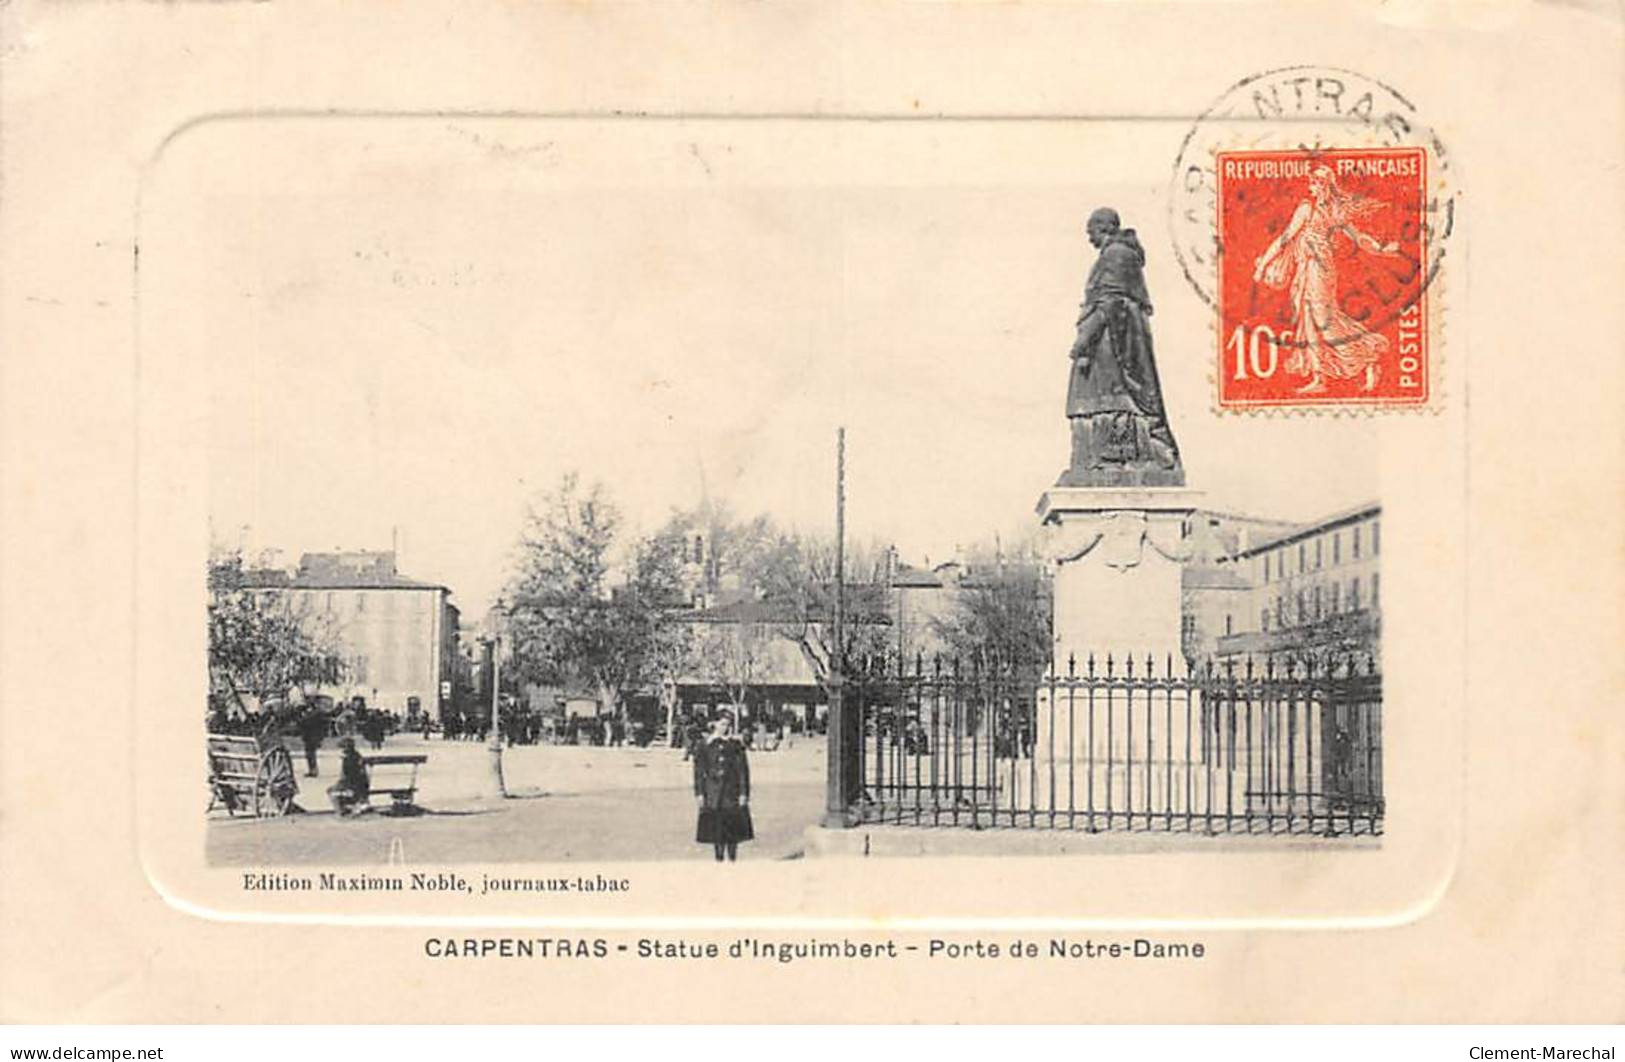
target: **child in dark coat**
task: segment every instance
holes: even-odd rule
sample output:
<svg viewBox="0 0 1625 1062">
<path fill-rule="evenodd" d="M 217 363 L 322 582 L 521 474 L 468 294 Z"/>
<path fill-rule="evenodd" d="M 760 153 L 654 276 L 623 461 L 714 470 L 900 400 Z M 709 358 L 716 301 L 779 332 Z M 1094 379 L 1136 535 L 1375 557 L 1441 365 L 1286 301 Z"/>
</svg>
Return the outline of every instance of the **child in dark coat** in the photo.
<svg viewBox="0 0 1625 1062">
<path fill-rule="evenodd" d="M 713 844 L 716 861 L 736 861 L 738 844 L 753 838 L 753 826 L 749 810 L 750 776 L 748 757 L 743 744 L 733 733 L 733 715 L 723 710 L 714 722 L 711 733 L 696 749 L 694 763 L 694 789 L 699 808 L 696 842 Z"/>
</svg>

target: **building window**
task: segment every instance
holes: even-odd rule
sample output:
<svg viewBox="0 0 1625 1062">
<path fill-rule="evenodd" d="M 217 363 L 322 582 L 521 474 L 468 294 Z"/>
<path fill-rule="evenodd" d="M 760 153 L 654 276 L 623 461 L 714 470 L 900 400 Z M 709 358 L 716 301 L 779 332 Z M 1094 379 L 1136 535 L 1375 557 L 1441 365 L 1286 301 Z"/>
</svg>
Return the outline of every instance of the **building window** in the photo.
<svg viewBox="0 0 1625 1062">
<path fill-rule="evenodd" d="M 1334 566 L 1341 563 L 1341 538 L 1340 533 L 1334 533 L 1332 540 L 1332 562 Z"/>
<path fill-rule="evenodd" d="M 1275 621 L 1278 626 L 1284 627 L 1286 623 L 1284 595 L 1278 595 L 1275 601 Z"/>
<path fill-rule="evenodd" d="M 1357 525 L 1352 531 L 1352 558 L 1359 559 L 1361 555 L 1361 529 Z"/>
<path fill-rule="evenodd" d="M 1374 522 L 1371 526 L 1371 551 L 1374 556 L 1380 553 L 1380 522 Z"/>
<path fill-rule="evenodd" d="M 1299 543 L 1298 556 L 1298 572 L 1301 574 L 1307 570 L 1306 555 L 1306 543 Z"/>
<path fill-rule="evenodd" d="M 1307 623 L 1309 619 L 1309 615 L 1306 606 L 1306 598 L 1305 591 L 1299 590 L 1296 596 L 1296 605 L 1297 613 L 1296 618 L 1299 625 Z"/>
<path fill-rule="evenodd" d="M 1318 571 L 1323 565 L 1323 541 L 1320 537 L 1315 540 L 1315 567 Z"/>
<path fill-rule="evenodd" d="M 1267 584 L 1270 580 L 1270 567 L 1268 555 L 1266 555 L 1262 558 L 1263 564 L 1263 582 Z"/>
<path fill-rule="evenodd" d="M 1321 617 L 1322 613 L 1322 588 L 1317 585 L 1313 590 L 1313 618 L 1318 621 Z"/>
<path fill-rule="evenodd" d="M 1285 551 L 1283 550 L 1276 555 L 1277 559 L 1277 578 L 1285 578 Z"/>
<path fill-rule="evenodd" d="M 1233 615 L 1227 613 L 1225 617 L 1225 632 L 1226 636 L 1232 635 L 1234 633 L 1233 628 Z"/>
<path fill-rule="evenodd" d="M 355 604 L 357 613 L 365 612 L 366 604 L 366 596 L 365 592 L 357 592 Z"/>
<path fill-rule="evenodd" d="M 1194 637 L 1196 630 L 1196 616 L 1187 613 L 1182 620 L 1183 632 L 1186 637 Z"/>
<path fill-rule="evenodd" d="M 1371 580 L 1371 587 L 1370 604 L 1372 608 L 1377 608 L 1379 604 L 1379 574 L 1373 573 Z"/>
<path fill-rule="evenodd" d="M 1351 611 L 1358 611 L 1360 608 L 1360 589 L 1359 578 L 1350 580 L 1349 605 Z"/>
<path fill-rule="evenodd" d="M 1340 585 L 1334 581 L 1330 586 L 1330 612 L 1334 614 L 1338 613 L 1340 609 Z"/>
<path fill-rule="evenodd" d="M 1270 629 L 1270 616 L 1268 608 L 1261 611 L 1260 623 L 1262 632 L 1268 632 Z"/>
</svg>

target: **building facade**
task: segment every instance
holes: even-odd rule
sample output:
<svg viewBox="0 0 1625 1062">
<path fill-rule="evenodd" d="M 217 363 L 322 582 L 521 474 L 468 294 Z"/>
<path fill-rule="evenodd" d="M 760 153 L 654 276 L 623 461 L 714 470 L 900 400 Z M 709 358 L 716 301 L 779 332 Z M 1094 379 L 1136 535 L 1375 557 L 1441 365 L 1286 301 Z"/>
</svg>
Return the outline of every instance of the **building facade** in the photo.
<svg viewBox="0 0 1625 1062">
<path fill-rule="evenodd" d="M 1333 514 L 1238 550 L 1226 563 L 1237 581 L 1250 589 L 1233 597 L 1229 631 L 1213 640 L 1214 655 L 1222 660 L 1247 655 L 1332 655 L 1352 653 L 1379 657 L 1381 617 L 1381 507 L 1374 502 Z"/>
<path fill-rule="evenodd" d="M 342 700 L 363 696 L 369 707 L 411 716 L 426 712 L 439 718 L 451 701 L 458 657 L 458 610 L 445 586 L 409 578 L 398 573 L 394 552 L 304 553 L 296 571 L 260 570 L 246 572 L 243 589 L 273 600 L 289 610 L 313 638 L 336 649 L 345 669 L 340 682 L 315 691 Z"/>
</svg>

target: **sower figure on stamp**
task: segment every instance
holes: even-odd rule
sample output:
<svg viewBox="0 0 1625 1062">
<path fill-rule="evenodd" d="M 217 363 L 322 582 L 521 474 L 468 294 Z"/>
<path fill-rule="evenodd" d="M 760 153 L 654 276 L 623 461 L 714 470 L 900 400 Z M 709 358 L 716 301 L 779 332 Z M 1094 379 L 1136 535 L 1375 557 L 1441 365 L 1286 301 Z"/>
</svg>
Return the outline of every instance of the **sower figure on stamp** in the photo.
<svg viewBox="0 0 1625 1062">
<path fill-rule="evenodd" d="M 1115 209 L 1096 209 L 1087 220 L 1087 238 L 1101 252 L 1089 274 L 1072 356 L 1066 411 L 1072 428 L 1072 462 L 1058 486 L 1184 486 L 1184 474 L 1164 406 L 1148 322 L 1152 309 L 1144 278 L 1145 254 L 1133 229 L 1123 229 Z"/>
<path fill-rule="evenodd" d="M 733 733 L 734 718 L 731 712 L 722 710 L 713 722 L 711 732 L 695 751 L 694 785 L 699 811 L 696 832 L 696 842 L 712 844 L 716 861 L 736 860 L 738 843 L 753 839 L 753 826 L 749 809 L 750 791 L 750 772 L 747 752 L 742 741 Z"/>
<path fill-rule="evenodd" d="M 1314 169 L 1308 182 L 1308 197 L 1299 203 L 1286 227 L 1256 259 L 1252 279 L 1274 289 L 1290 287 L 1295 350 L 1286 365 L 1286 371 L 1310 377 L 1298 393 L 1313 393 L 1327 390 L 1326 379 L 1364 378 L 1362 390 L 1374 391 L 1379 377 L 1379 359 L 1389 346 L 1385 336 L 1371 331 L 1340 308 L 1334 242 L 1341 233 L 1356 248 L 1374 255 L 1403 259 L 1396 242 L 1381 242 L 1355 225 L 1385 206 L 1381 201 L 1342 190 L 1331 168 L 1322 164 Z"/>
</svg>

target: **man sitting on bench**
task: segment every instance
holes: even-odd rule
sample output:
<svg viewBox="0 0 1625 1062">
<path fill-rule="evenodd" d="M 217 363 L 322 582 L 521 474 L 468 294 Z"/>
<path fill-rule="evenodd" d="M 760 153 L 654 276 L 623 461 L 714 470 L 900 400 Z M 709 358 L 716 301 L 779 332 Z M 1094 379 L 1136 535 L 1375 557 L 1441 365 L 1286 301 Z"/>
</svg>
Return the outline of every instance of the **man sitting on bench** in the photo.
<svg viewBox="0 0 1625 1062">
<path fill-rule="evenodd" d="M 367 768 L 353 738 L 347 737 L 340 742 L 343 752 L 339 780 L 326 790 L 337 815 L 350 816 L 358 805 L 368 804 L 370 792 L 370 782 Z"/>
</svg>

